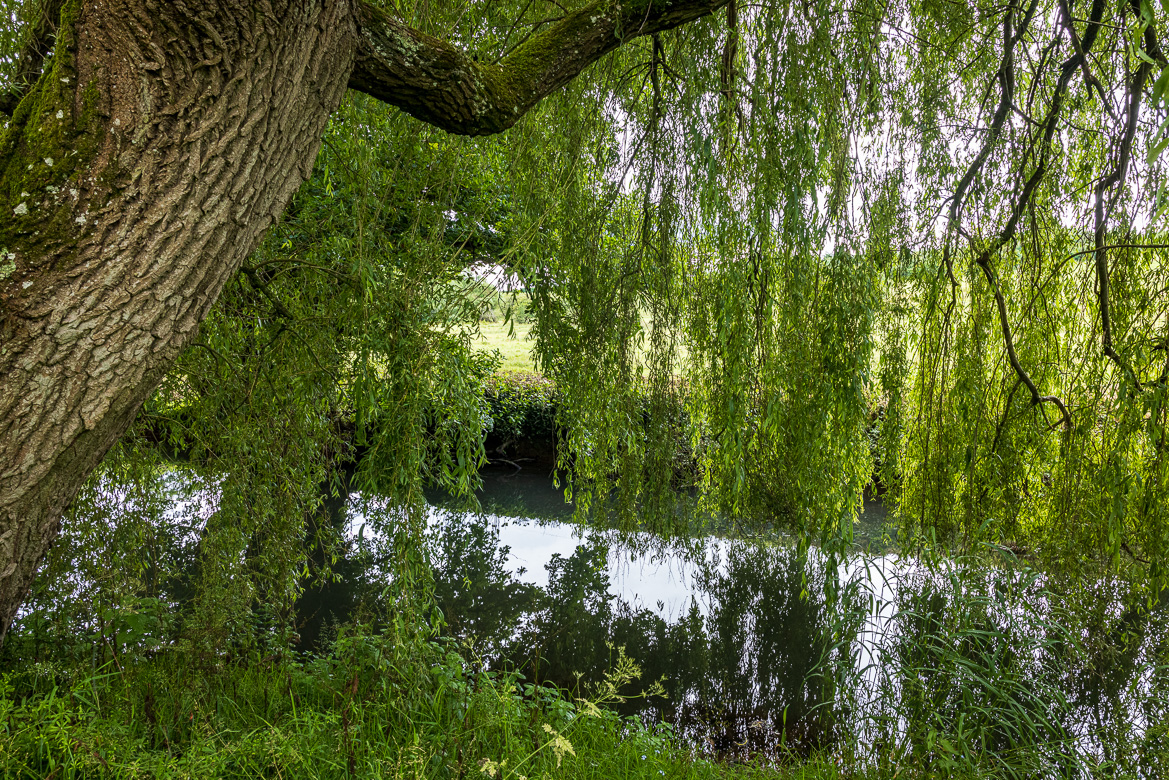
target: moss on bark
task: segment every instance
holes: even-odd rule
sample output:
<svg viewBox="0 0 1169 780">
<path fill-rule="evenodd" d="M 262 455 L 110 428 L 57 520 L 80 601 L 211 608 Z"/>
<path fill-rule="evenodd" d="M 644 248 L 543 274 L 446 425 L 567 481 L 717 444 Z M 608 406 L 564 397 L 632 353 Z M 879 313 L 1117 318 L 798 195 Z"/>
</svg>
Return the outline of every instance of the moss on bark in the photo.
<svg viewBox="0 0 1169 780">
<path fill-rule="evenodd" d="M 18 105 L 8 126 L 0 135 L 0 282 L 19 277 L 36 264 L 36 257 L 50 247 L 76 235 L 86 217 L 77 214 L 83 176 L 91 173 L 90 167 L 105 133 L 97 114 L 98 95 L 96 86 L 77 84 L 76 59 L 76 29 L 81 0 L 71 0 L 63 5 L 57 42 L 51 62 Z"/>
</svg>

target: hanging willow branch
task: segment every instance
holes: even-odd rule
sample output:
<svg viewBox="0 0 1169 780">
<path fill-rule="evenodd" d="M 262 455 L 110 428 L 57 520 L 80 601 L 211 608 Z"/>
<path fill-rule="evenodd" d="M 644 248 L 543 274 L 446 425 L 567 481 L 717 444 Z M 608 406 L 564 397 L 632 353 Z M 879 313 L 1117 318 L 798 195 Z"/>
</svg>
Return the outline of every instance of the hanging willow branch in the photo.
<svg viewBox="0 0 1169 780">
<path fill-rule="evenodd" d="M 727 34 L 722 53 L 720 73 L 720 90 L 728 106 L 733 106 L 735 102 L 735 60 L 738 48 L 739 38 L 737 6 L 735 0 L 731 0 L 727 6 Z"/>
<path fill-rule="evenodd" d="M 1012 5 L 1006 12 L 1003 23 L 1003 56 L 996 78 L 1001 84 L 1000 99 L 992 118 L 985 143 L 960 180 L 951 199 L 946 243 L 943 249 L 943 260 L 952 289 L 956 291 L 959 285 L 954 274 L 950 248 L 950 234 L 960 226 L 962 208 L 972 183 L 982 170 L 988 158 L 1000 139 L 1004 123 L 1013 103 L 1014 89 L 1014 45 L 1019 38 L 1013 34 L 1014 9 Z"/>
<path fill-rule="evenodd" d="M 1108 219 L 1123 190 L 1130 162 L 1133 141 L 1139 117 L 1141 98 L 1145 82 L 1151 69 L 1150 63 L 1142 62 L 1134 74 L 1130 89 L 1130 97 L 1124 134 L 1118 152 L 1117 162 L 1112 171 L 1096 185 L 1094 195 L 1094 255 L 1097 286 L 1097 295 L 1101 321 L 1101 340 L 1104 354 L 1115 363 L 1139 390 L 1142 386 L 1131 367 L 1114 349 L 1112 334 L 1109 271 L 1105 241 Z M 1106 194 L 1113 190 L 1105 205 Z"/>
<path fill-rule="evenodd" d="M 1066 405 L 1057 395 L 1042 395 L 1034 381 L 1019 359 L 1015 345 L 1004 293 L 991 263 L 991 257 L 1014 237 L 1019 224 L 1048 168 L 1048 156 L 1069 83 L 1073 75 L 1083 64 L 1096 39 L 1105 4 L 1100 0 L 1093 3 L 1088 30 L 1074 50 L 1073 56 L 1063 63 L 1047 116 L 1041 124 L 1043 132 L 1039 145 L 1040 160 L 1025 182 L 1017 201 L 1013 204 L 1010 217 L 997 237 L 981 251 L 975 260 L 992 290 L 998 312 L 1001 330 L 1010 365 L 1020 380 L 1029 389 L 1032 406 L 1050 402 L 1059 409 L 1064 427 L 1070 429 L 1073 422 Z M 964 198 L 970 183 L 984 165 L 992 146 L 997 140 L 1006 114 L 1013 102 L 1014 76 L 1013 47 L 1022 35 L 1011 35 L 1012 10 L 1008 10 L 1003 25 L 1004 57 L 998 76 L 1001 86 L 1000 102 L 992 123 L 992 132 L 983 148 L 963 177 L 951 208 L 951 221 L 959 219 L 961 204 L 960 195 Z M 1066 15 L 1065 29 L 1072 25 L 1070 11 Z"/>
<path fill-rule="evenodd" d="M 1108 94 L 1099 80 L 1091 71 L 1086 52 L 1091 49 L 1098 31 L 1099 16 L 1093 15 L 1094 22 L 1089 24 L 1082 42 L 1074 25 L 1074 18 L 1067 0 L 1060 0 L 1059 6 L 1063 19 L 1063 26 L 1068 32 L 1078 65 L 1082 69 L 1085 85 L 1091 90 L 1095 90 L 1109 116 L 1116 120 L 1115 113 L 1111 105 Z"/>
<path fill-rule="evenodd" d="M 992 289 L 997 305 L 1002 333 L 1010 364 L 1020 380 L 1025 384 L 1030 392 L 1033 406 L 1046 402 L 1054 404 L 1061 411 L 1063 425 L 1070 430 L 1072 423 L 1069 412 L 1063 401 L 1057 395 L 1040 395 L 1036 385 L 1019 360 L 1015 347 L 1004 296 L 996 275 L 990 265 L 988 252 L 984 252 L 977 261 Z"/>
<path fill-rule="evenodd" d="M 1149 24 L 1145 28 L 1141 47 L 1148 57 L 1141 60 L 1128 86 L 1129 100 L 1124 131 L 1117 153 L 1116 164 L 1110 172 L 1097 183 L 1094 192 L 1094 255 L 1097 287 L 1096 291 L 1100 313 L 1102 350 L 1133 383 L 1137 390 L 1144 388 L 1130 364 L 1120 356 L 1113 346 L 1109 270 L 1105 241 L 1108 219 L 1124 190 L 1131 159 L 1133 142 L 1137 131 L 1144 88 L 1152 69 L 1152 61 L 1164 62 L 1153 26 Z M 1140 15 L 1140 1 L 1129 3 L 1136 14 Z"/>
</svg>

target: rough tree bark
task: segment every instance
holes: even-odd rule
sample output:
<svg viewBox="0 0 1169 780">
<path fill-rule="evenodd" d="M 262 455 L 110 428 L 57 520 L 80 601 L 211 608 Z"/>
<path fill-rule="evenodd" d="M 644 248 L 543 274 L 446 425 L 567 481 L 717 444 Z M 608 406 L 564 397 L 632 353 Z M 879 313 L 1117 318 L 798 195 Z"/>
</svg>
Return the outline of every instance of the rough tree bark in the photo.
<svg viewBox="0 0 1169 780">
<path fill-rule="evenodd" d="M 358 0 L 44 0 L 58 24 L 39 25 L 27 49 L 36 79 L 0 99 L 11 120 L 0 134 L 0 643 L 10 625 L 69 504 L 195 331 L 224 286 L 310 173 L 325 125 L 348 87 L 359 89 L 453 133 L 501 133 L 544 97 L 626 40 L 686 23 L 720 8 L 727 0 L 598 0 L 552 25 L 497 65 L 486 65 Z"/>
</svg>

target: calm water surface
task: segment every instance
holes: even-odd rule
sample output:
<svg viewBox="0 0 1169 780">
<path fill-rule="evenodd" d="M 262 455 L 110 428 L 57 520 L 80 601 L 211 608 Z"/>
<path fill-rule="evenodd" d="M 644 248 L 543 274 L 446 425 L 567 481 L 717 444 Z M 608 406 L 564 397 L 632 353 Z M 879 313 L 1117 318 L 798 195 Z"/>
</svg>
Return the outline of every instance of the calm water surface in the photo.
<svg viewBox="0 0 1169 780">
<path fill-rule="evenodd" d="M 527 677 L 585 695 L 603 680 L 621 651 L 641 665 L 642 679 L 625 687 L 624 712 L 668 723 L 697 746 L 723 757 L 780 756 L 834 748 L 845 734 L 856 735 L 872 750 L 939 750 L 934 737 L 954 731 L 976 749 L 1008 754 L 1020 745 L 1047 744 L 1043 760 L 1056 768 L 1070 761 L 1111 761 L 1117 746 L 1166 722 L 1166 640 L 1162 622 L 1128 614 L 1111 584 L 1098 587 L 1100 618 L 1094 622 L 1072 614 L 1036 573 L 1017 563 L 975 570 L 953 563 L 932 567 L 874 551 L 887 536 L 885 509 L 876 501 L 867 503 L 856 527 L 858 551 L 834 571 L 825 571 L 825 557 L 814 549 L 801 553 L 791 540 L 756 541 L 709 538 L 681 548 L 571 524 L 572 509 L 546 476 L 508 469 L 486 474 L 478 513 L 459 512 L 441 495 L 432 495 L 428 527 L 439 603 L 450 631 L 488 669 L 518 669 Z M 662 695 L 636 697 L 657 680 Z M 365 518 L 353 510 L 349 528 L 356 533 Z"/>
</svg>

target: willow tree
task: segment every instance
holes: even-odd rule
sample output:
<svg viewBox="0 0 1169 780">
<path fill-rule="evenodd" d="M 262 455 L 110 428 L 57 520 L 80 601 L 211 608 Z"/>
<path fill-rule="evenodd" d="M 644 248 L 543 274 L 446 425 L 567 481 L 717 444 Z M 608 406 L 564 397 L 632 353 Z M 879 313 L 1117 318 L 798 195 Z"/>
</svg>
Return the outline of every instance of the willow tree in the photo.
<svg viewBox="0 0 1169 780">
<path fill-rule="evenodd" d="M 647 508 L 670 465 L 656 444 L 669 438 L 665 416 L 647 432 L 629 424 L 643 413 L 628 388 L 640 385 L 662 400 L 685 388 L 699 480 L 710 509 L 751 522 L 783 521 L 835 548 L 849 540 L 860 497 L 875 469 L 897 514 L 903 539 L 1026 549 L 1076 573 L 1122 567 L 1163 584 L 1169 543 L 1169 478 L 1165 433 L 1169 367 L 1169 267 L 1164 258 L 1166 59 L 1160 43 L 1164 11 L 1147 3 L 887 3 L 852 1 L 729 10 L 717 47 L 690 30 L 621 54 L 636 77 L 630 91 L 612 98 L 636 152 L 609 169 L 644 199 L 637 215 L 627 219 L 586 194 L 565 204 L 561 241 L 538 267 L 540 356 L 567 396 L 568 446 L 574 470 L 589 473 L 596 495 L 633 497 Z M 648 354 L 643 361 L 629 345 L 639 339 Z"/>
<path fill-rule="evenodd" d="M 536 301 L 538 359 L 563 392 L 564 459 L 579 497 L 618 497 L 626 508 L 667 506 L 679 436 L 686 438 L 708 506 L 723 515 L 764 522 L 780 519 L 828 543 L 845 544 L 876 453 L 906 530 L 933 529 L 952 539 L 1045 540 L 1059 554 L 1159 562 L 1169 543 L 1165 482 L 1166 266 L 1159 253 L 1165 70 L 1156 9 L 1149 2 L 901 3 L 849 0 L 728 8 L 717 24 L 704 20 L 722 1 L 555 3 L 421 4 L 395 15 L 339 0 L 261 5 L 44 2 L 19 30 L 20 54 L 9 66 L 0 191 L 3 321 L 0 463 L 0 625 L 8 625 L 69 501 L 196 331 L 225 284 L 310 173 L 322 132 L 349 87 L 454 134 L 543 131 L 544 146 L 526 146 L 508 160 L 517 242 L 507 258 Z M 572 80 L 572 100 L 522 120 L 540 100 Z M 249 276 L 257 293 L 279 300 L 261 277 Z M 378 133 L 365 117 L 353 133 Z"/>
</svg>

